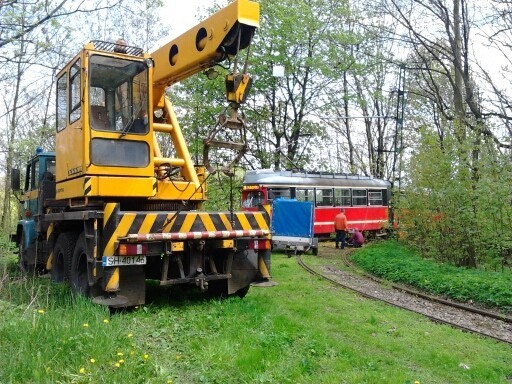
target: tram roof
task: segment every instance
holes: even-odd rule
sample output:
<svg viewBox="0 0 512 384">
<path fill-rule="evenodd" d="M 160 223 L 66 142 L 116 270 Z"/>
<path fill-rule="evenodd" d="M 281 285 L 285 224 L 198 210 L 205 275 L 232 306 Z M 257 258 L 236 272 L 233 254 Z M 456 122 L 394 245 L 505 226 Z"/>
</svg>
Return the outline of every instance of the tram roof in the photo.
<svg viewBox="0 0 512 384">
<path fill-rule="evenodd" d="M 389 181 L 373 178 L 368 176 L 340 173 L 310 172 L 276 171 L 268 169 L 263 169 L 259 170 L 248 170 L 245 175 L 244 184 L 261 184 L 270 186 L 323 187 L 350 187 L 373 188 L 388 188 L 392 185 Z"/>
</svg>

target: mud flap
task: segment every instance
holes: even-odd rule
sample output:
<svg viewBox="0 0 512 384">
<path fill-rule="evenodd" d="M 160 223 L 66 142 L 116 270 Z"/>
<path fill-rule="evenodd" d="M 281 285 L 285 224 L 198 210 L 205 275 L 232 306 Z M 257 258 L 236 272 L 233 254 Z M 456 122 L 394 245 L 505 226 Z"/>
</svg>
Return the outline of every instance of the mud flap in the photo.
<svg viewBox="0 0 512 384">
<path fill-rule="evenodd" d="M 231 272 L 232 276 L 228 281 L 228 295 L 233 294 L 242 289 L 247 287 L 259 278 L 258 259 L 258 255 L 257 251 L 246 249 L 234 253 Z"/>
<path fill-rule="evenodd" d="M 142 266 L 128 266 L 126 267 L 119 267 L 119 290 L 115 293 L 107 293 L 104 295 L 94 297 L 93 301 L 98 304 L 106 305 L 112 308 L 121 308 L 145 304 L 145 274 Z"/>
</svg>

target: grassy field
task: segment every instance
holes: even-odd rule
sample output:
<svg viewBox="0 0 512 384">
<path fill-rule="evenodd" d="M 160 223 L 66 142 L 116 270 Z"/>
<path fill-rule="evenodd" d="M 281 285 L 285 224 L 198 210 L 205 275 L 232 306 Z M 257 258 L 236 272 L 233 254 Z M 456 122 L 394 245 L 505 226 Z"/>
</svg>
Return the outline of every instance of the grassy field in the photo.
<svg viewBox="0 0 512 384">
<path fill-rule="evenodd" d="M 509 383 L 512 378 L 512 350 L 509 346 L 431 322 L 420 316 L 360 297 L 309 275 L 298 266 L 294 258 L 275 253 L 272 260 L 273 280 L 279 284 L 271 288 L 252 288 L 244 299 L 206 300 L 195 295 L 149 285 L 147 294 L 148 304 L 130 311 L 113 313 L 84 299 L 71 297 L 66 286 L 51 284 L 48 279 L 27 280 L 15 275 L 12 259 L 0 258 L 4 263 L 0 283 L 0 383 L 369 383 Z M 324 262 L 321 258 L 305 255 L 305 261 L 311 264 Z"/>
</svg>

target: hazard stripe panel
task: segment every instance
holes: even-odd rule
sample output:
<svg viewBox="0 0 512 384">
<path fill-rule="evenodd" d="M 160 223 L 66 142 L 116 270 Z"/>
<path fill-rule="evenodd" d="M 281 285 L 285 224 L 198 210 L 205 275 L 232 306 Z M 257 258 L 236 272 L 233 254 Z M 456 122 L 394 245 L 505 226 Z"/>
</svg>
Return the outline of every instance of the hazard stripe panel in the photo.
<svg viewBox="0 0 512 384">
<path fill-rule="evenodd" d="M 120 210 L 120 205 L 115 203 L 109 203 L 104 206 L 103 224 L 102 255 L 113 255 L 115 251 L 115 243 L 120 239 L 129 239 L 129 241 L 185 240 L 200 239 L 224 239 L 240 237 L 268 237 L 270 233 L 269 226 L 268 213 L 262 212 L 214 213 L 193 211 L 171 212 L 124 212 Z"/>
<path fill-rule="evenodd" d="M 55 240 L 54 224 L 55 223 L 51 222 L 48 228 L 47 233 L 47 242 L 46 240 L 47 247 L 48 257 L 46 261 L 46 269 L 49 269 L 48 270 L 52 268 L 53 260 L 53 248 Z"/>
<path fill-rule="evenodd" d="M 84 196 L 90 196 L 92 192 L 92 178 L 90 177 L 85 177 L 84 180 Z"/>
</svg>

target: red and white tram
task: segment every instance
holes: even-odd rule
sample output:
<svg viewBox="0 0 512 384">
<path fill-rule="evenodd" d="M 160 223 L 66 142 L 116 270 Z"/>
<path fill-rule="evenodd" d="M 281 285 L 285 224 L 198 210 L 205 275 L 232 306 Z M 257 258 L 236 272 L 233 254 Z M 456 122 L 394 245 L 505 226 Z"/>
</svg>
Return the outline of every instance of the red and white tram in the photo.
<svg viewBox="0 0 512 384">
<path fill-rule="evenodd" d="M 286 198 L 293 198 L 299 201 L 310 201 L 314 203 L 315 210 L 314 217 L 314 235 L 318 237 L 328 236 L 334 232 L 334 216 L 344 207 L 350 229 L 357 228 L 368 233 L 377 233 L 385 228 L 389 222 L 390 182 L 365 176 L 346 174 L 308 172 L 276 171 L 264 169 L 247 171 L 244 179 L 242 191 L 242 209 L 247 210 L 258 210 L 260 205 L 271 204 L 273 199 L 281 197 Z"/>
</svg>

